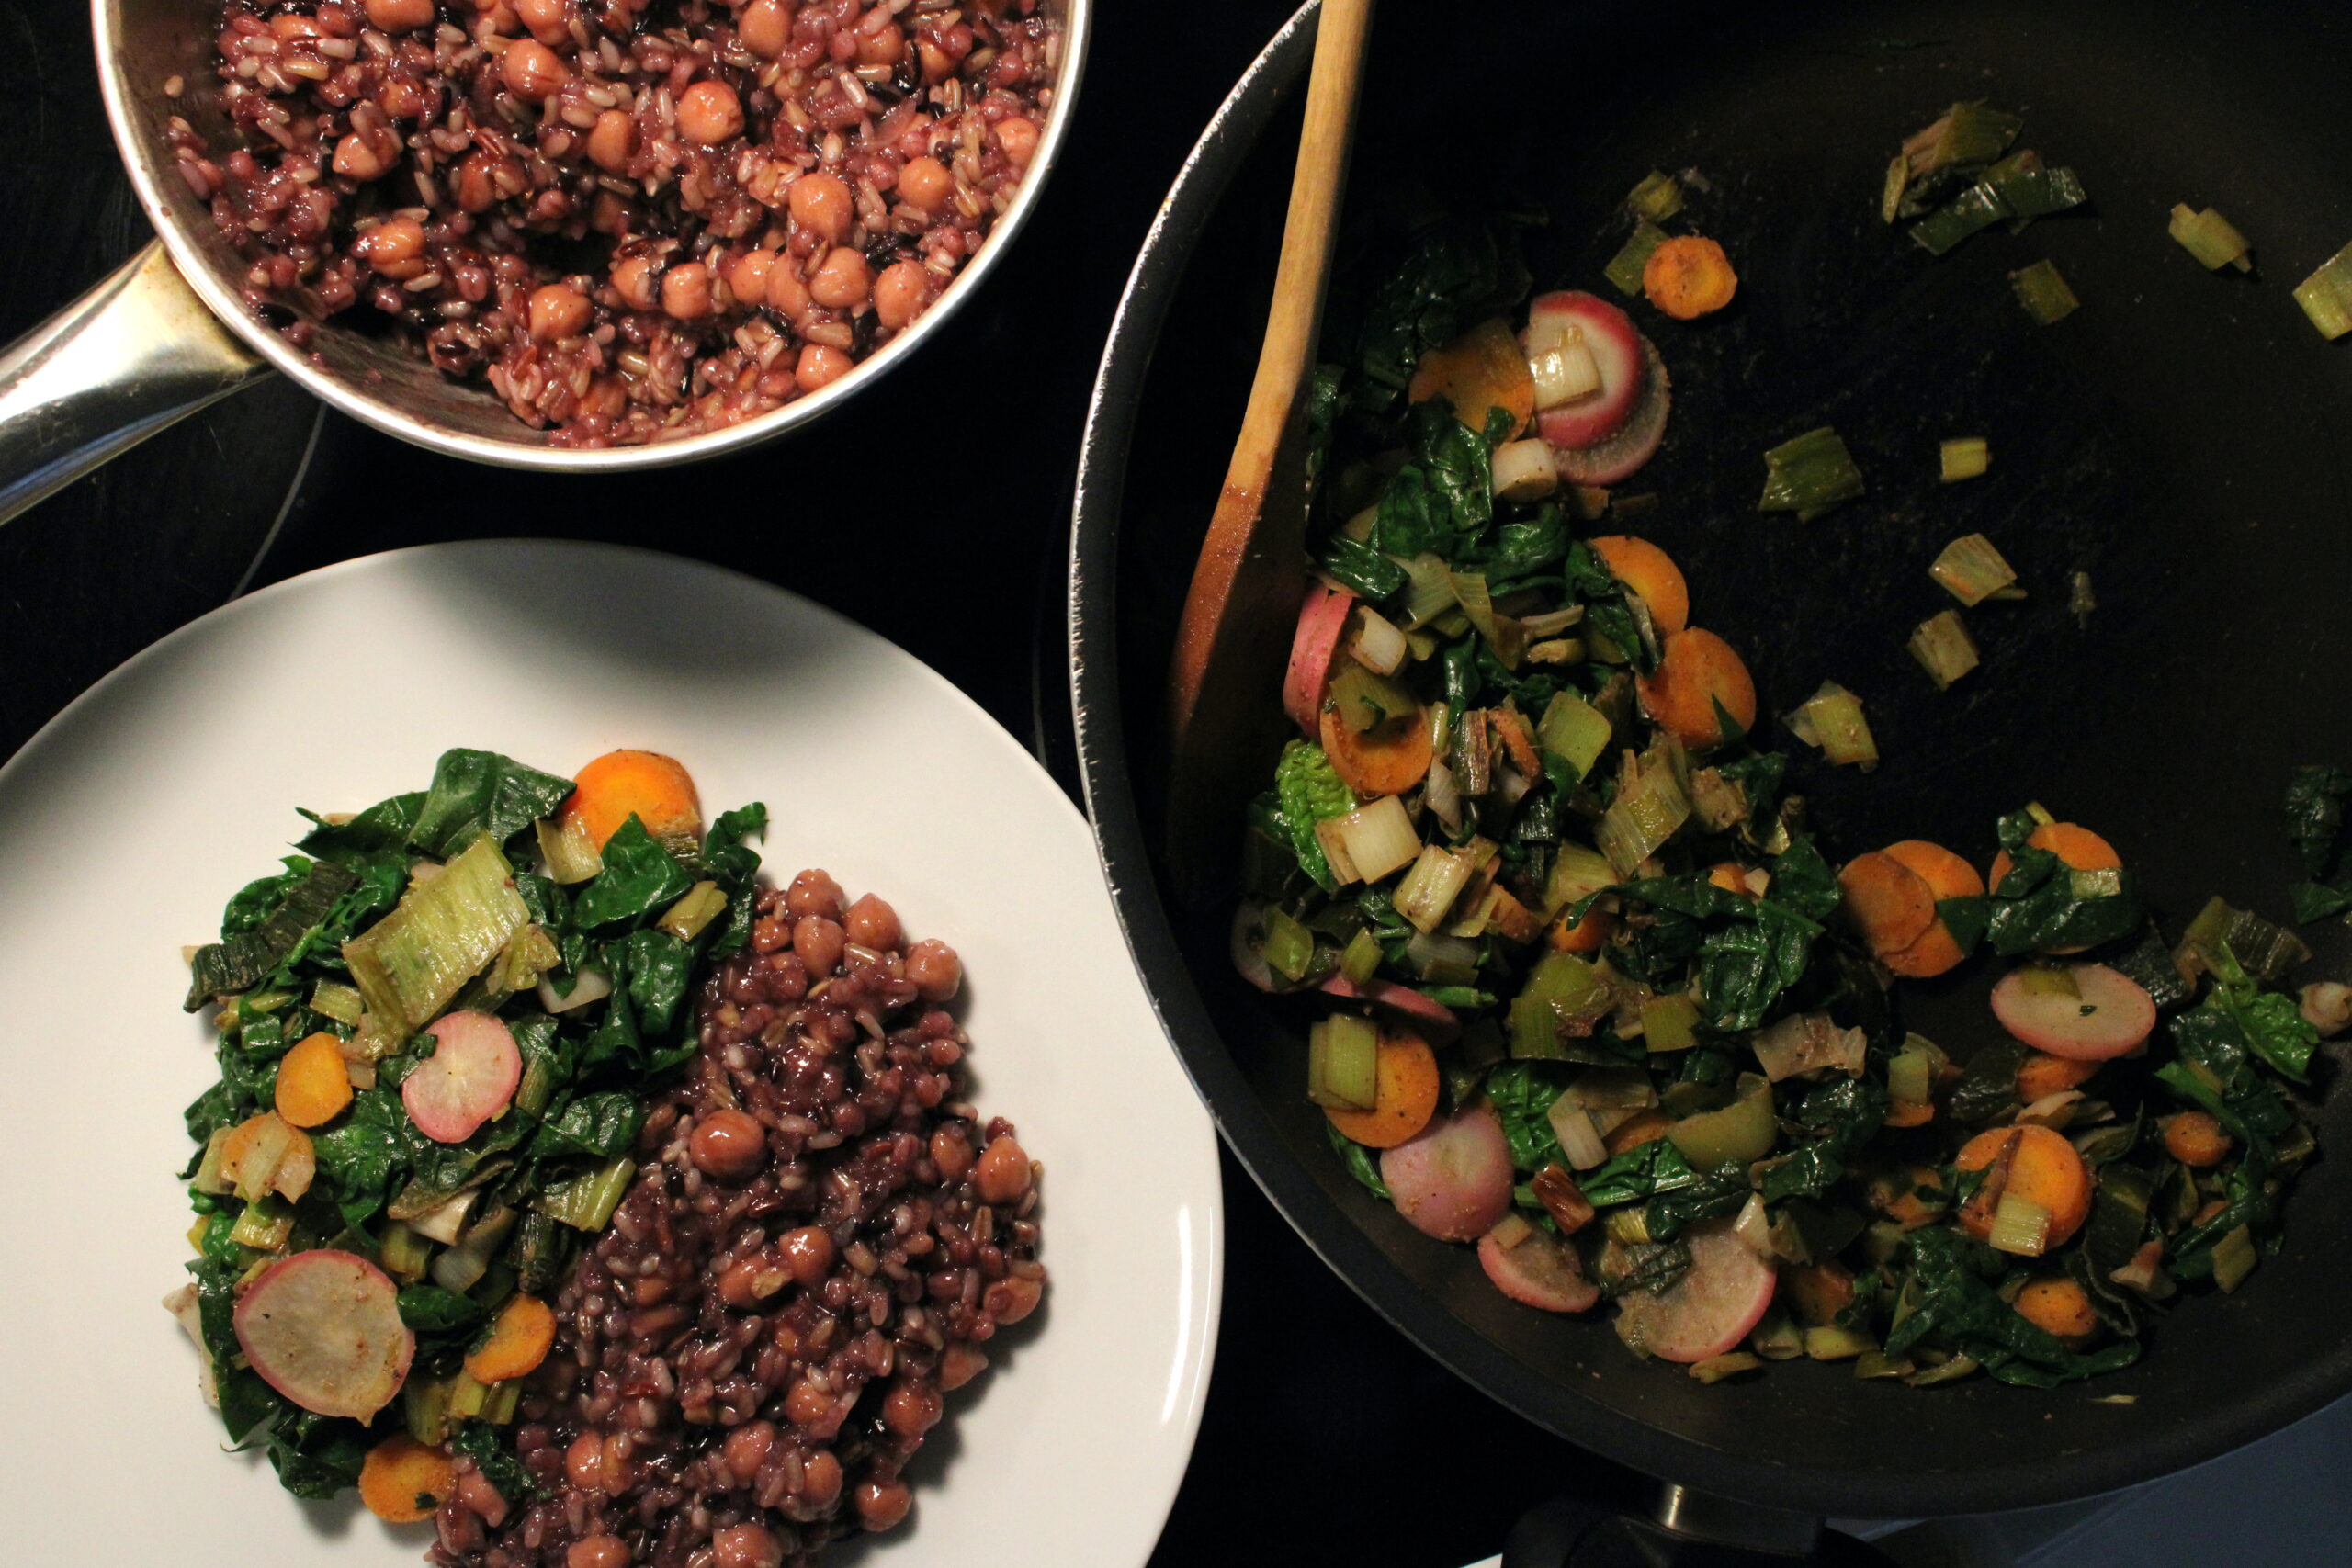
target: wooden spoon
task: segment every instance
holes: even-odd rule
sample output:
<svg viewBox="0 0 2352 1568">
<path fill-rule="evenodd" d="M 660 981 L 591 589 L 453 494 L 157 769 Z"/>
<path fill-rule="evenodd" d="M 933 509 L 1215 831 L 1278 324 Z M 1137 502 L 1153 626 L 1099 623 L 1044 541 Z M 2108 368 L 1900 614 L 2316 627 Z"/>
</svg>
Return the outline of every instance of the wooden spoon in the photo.
<svg viewBox="0 0 2352 1568">
<path fill-rule="evenodd" d="M 1171 773 L 1167 825 L 1170 864 L 1179 897 L 1195 904 L 1216 897 L 1238 845 L 1243 807 L 1266 783 L 1284 730 L 1279 687 L 1305 586 L 1306 389 L 1328 280 L 1374 0 L 1323 0 L 1272 306 L 1244 419 L 1186 598 L 1170 669 Z"/>
</svg>

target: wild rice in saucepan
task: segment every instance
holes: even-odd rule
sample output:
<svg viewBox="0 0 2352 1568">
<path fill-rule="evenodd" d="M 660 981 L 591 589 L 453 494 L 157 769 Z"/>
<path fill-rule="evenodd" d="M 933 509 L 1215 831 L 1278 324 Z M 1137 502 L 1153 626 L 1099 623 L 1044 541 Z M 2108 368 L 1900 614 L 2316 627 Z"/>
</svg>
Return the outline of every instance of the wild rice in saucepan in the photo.
<svg viewBox="0 0 2352 1568">
<path fill-rule="evenodd" d="M 832 878 L 814 870 L 762 897 L 752 950 L 727 962 L 700 998 L 701 1051 L 684 1082 L 650 1110 L 638 1149 L 644 1172 L 557 1299 L 556 1348 L 526 1387 L 516 1446 L 542 1497 L 503 1499 L 469 1468 L 440 1514 L 433 1562 L 449 1568 L 769 1568 L 806 1562 L 830 1539 L 898 1525 L 911 1502 L 900 1472 L 942 1413 L 944 1396 L 980 1372 L 995 1329 L 1030 1314 L 1043 1295 L 1034 1168 L 1004 1120 L 986 1121 L 960 1097 L 965 1036 L 944 1010 L 961 977 L 956 954 L 936 941 L 904 944 L 896 913 L 870 895 L 847 907 Z"/>
</svg>

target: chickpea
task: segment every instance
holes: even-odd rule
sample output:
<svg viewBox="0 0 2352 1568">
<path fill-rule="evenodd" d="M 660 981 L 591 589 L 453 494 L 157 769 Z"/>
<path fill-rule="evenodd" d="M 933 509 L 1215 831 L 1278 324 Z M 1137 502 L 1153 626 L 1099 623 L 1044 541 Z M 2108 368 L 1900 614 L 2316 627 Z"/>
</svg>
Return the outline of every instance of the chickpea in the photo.
<svg viewBox="0 0 2352 1568">
<path fill-rule="evenodd" d="M 895 66 L 905 53 L 905 37 L 895 22 L 870 32 L 860 31 L 855 60 L 862 65 Z"/>
<path fill-rule="evenodd" d="M 954 195 L 955 182 L 948 169 L 937 158 L 926 155 L 910 160 L 899 172 L 897 190 L 903 199 L 927 213 L 935 214 L 945 206 Z"/>
<path fill-rule="evenodd" d="M 1030 1190 L 1032 1176 L 1028 1158 L 1017 1141 L 1007 1135 L 989 1142 L 981 1152 L 976 1168 L 976 1178 L 981 1198 L 993 1206 L 1015 1202 Z"/>
<path fill-rule="evenodd" d="M 842 925 L 822 915 L 811 915 L 797 921 L 794 929 L 793 947 L 814 979 L 831 976 L 840 964 L 846 942 Z"/>
<path fill-rule="evenodd" d="M 818 1226 L 804 1226 L 786 1233 L 779 1244 L 785 1268 L 804 1289 L 813 1289 L 821 1284 L 831 1268 L 835 1258 L 835 1247 L 829 1234 Z"/>
<path fill-rule="evenodd" d="M 1033 157 L 1039 139 L 1039 130 L 1032 120 L 1015 115 L 1000 121 L 993 130 L 994 139 L 1008 159 L 1017 168 L 1025 168 Z"/>
<path fill-rule="evenodd" d="M 832 1415 L 832 1397 L 804 1377 L 796 1381 L 786 1395 L 784 1415 L 797 1427 L 806 1428 L 820 1427 Z"/>
<path fill-rule="evenodd" d="M 903 1482 L 869 1479 L 859 1484 L 853 1496 L 854 1505 L 865 1529 L 876 1532 L 887 1531 L 903 1521 L 911 1506 L 911 1493 Z"/>
<path fill-rule="evenodd" d="M 866 894 L 852 905 L 846 914 L 844 924 L 850 942 L 879 951 L 896 948 L 903 936 L 899 919 L 891 906 L 876 895 Z"/>
<path fill-rule="evenodd" d="M 625 173 L 635 152 L 637 140 L 635 120 L 628 112 L 616 108 L 601 111 L 587 137 L 586 152 L 591 161 L 606 173 L 616 175 Z"/>
<path fill-rule="evenodd" d="M 766 1148 L 764 1130 L 752 1115 L 734 1108 L 720 1108 L 698 1121 L 689 1139 L 689 1155 L 695 1166 L 707 1175 L 722 1180 L 740 1181 L 755 1175 L 765 1161 Z"/>
<path fill-rule="evenodd" d="M 871 271 L 863 254 L 850 246 L 838 246 L 829 254 L 808 283 L 808 291 L 814 302 L 832 310 L 850 310 L 865 301 L 871 288 Z"/>
<path fill-rule="evenodd" d="M 782 1288 L 789 1277 L 771 1262 L 755 1258 L 741 1260 L 731 1265 L 719 1276 L 718 1290 L 722 1302 L 730 1308 L 744 1311 L 752 1310 Z"/>
<path fill-rule="evenodd" d="M 839 176 L 820 171 L 800 175 L 788 189 L 787 207 L 792 220 L 834 244 L 842 241 L 852 226 L 854 209 L 851 189 Z"/>
<path fill-rule="evenodd" d="M 968 1383 L 989 1365 L 986 1354 L 969 1344 L 959 1341 L 947 1345 L 939 1364 L 940 1383 L 943 1390 L 951 1392 Z"/>
<path fill-rule="evenodd" d="M 605 1448 L 603 1437 L 590 1431 L 576 1438 L 567 1450 L 565 1466 L 567 1477 L 572 1486 L 582 1491 L 594 1492 L 604 1490 L 606 1482 Z"/>
<path fill-rule="evenodd" d="M 584 294 L 566 285 L 559 284 L 541 287 L 529 297 L 527 310 L 530 335 L 544 342 L 577 336 L 586 329 L 592 317 L 592 303 Z"/>
<path fill-rule="evenodd" d="M 571 40 L 569 0 L 512 0 L 520 23 L 535 40 L 550 48 L 560 47 Z"/>
<path fill-rule="evenodd" d="M 924 1002 L 936 1005 L 951 999 L 960 987 L 961 969 L 959 957 L 951 947 L 936 939 L 926 939 L 914 943 L 906 955 L 906 975 Z"/>
<path fill-rule="evenodd" d="M 614 266 L 611 276 L 613 286 L 625 302 L 634 309 L 644 310 L 658 309 L 660 302 L 659 264 L 652 256 L 640 254 L 626 257 Z"/>
<path fill-rule="evenodd" d="M 500 59 L 501 75 L 506 86 L 516 97 L 531 103 L 542 102 L 555 93 L 569 76 L 561 60 L 546 46 L 532 39 L 524 39 L 510 45 Z"/>
<path fill-rule="evenodd" d="M 686 263 L 670 268 L 662 279 L 661 296 L 662 308 L 667 314 L 678 320 L 694 320 L 707 314 L 711 308 L 712 280 L 709 268 L 702 263 Z"/>
<path fill-rule="evenodd" d="M 812 304 L 807 286 L 799 276 L 797 263 L 787 254 L 779 254 L 777 262 L 766 275 L 765 301 L 768 307 L 797 323 L 811 310 Z M 836 901 L 831 912 L 838 914 L 842 906 Z"/>
<path fill-rule="evenodd" d="M 944 81 L 955 72 L 955 61 L 928 38 L 918 39 L 917 50 L 924 81 L 927 85 L 935 85 Z"/>
<path fill-rule="evenodd" d="M 769 1455 L 777 1435 L 777 1427 L 767 1420 L 754 1420 L 736 1428 L 729 1434 L 724 1445 L 724 1458 L 727 1469 L 739 1486 L 749 1486 Z"/>
<path fill-rule="evenodd" d="M 437 8 L 433 0 L 365 0 L 365 10 L 369 25 L 384 33 L 398 34 L 431 25 L 437 17 Z"/>
<path fill-rule="evenodd" d="M 616 1537 L 600 1534 L 582 1538 L 573 1543 L 567 1551 L 565 1560 L 566 1568 L 628 1568 L 630 1559 L 628 1546 Z"/>
<path fill-rule="evenodd" d="M 944 1181 L 951 1184 L 961 1181 L 973 1167 L 974 1156 L 970 1143 L 959 1126 L 943 1125 L 933 1132 L 929 1143 L 929 1153 Z"/>
<path fill-rule="evenodd" d="M 926 269 L 919 263 L 904 259 L 884 269 L 874 284 L 874 298 L 876 314 L 882 326 L 895 331 L 909 325 L 922 311 L 928 300 L 929 280 Z"/>
<path fill-rule="evenodd" d="M 776 1537 L 763 1525 L 748 1521 L 721 1530 L 713 1539 L 712 1568 L 779 1568 L 783 1559 L 783 1548 Z"/>
<path fill-rule="evenodd" d="M 982 1303 L 989 1314 L 1000 1325 L 1016 1323 L 1029 1315 L 1040 1303 L 1044 1292 L 1040 1280 L 1015 1276 L 1009 1276 L 990 1284 L 983 1294 Z"/>
<path fill-rule="evenodd" d="M 826 345 L 811 343 L 804 345 L 797 358 L 795 372 L 796 383 L 803 392 L 815 392 L 839 379 L 854 367 L 847 353 Z"/>
<path fill-rule="evenodd" d="M 390 165 L 390 159 L 380 154 L 377 146 L 357 133 L 345 135 L 337 143 L 333 159 L 333 167 L 335 173 L 364 182 L 379 178 Z"/>
<path fill-rule="evenodd" d="M 707 80 L 693 84 L 680 97 L 675 110 L 678 128 L 688 139 L 705 146 L 718 145 L 740 134 L 744 125 L 743 109 L 736 91 L 722 81 Z"/>
<path fill-rule="evenodd" d="M 903 1439 L 919 1438 L 941 1418 L 943 1403 L 939 1392 L 928 1384 L 901 1382 L 893 1384 L 883 1402 L 881 1419 L 885 1427 Z"/>
<path fill-rule="evenodd" d="M 786 908 L 797 919 L 815 915 L 822 915 L 839 920 L 846 908 L 846 898 L 838 883 L 822 870 L 811 868 L 798 872 L 787 886 L 785 897 Z M 775 275 L 770 273 L 770 283 L 773 289 Z"/>
<path fill-rule="evenodd" d="M 312 17 L 295 13 L 282 13 L 270 18 L 269 26 L 272 35 L 282 40 L 322 36 L 322 30 Z"/>
<path fill-rule="evenodd" d="M 592 201 L 588 220 L 590 231 L 616 238 L 623 236 L 629 226 L 630 215 L 628 206 L 611 191 L 599 189 Z"/>
<path fill-rule="evenodd" d="M 789 46 L 792 25 L 791 8 L 786 0 L 752 0 L 738 19 L 738 36 L 752 52 L 764 59 L 775 59 Z"/>
<path fill-rule="evenodd" d="M 456 194 L 460 209 L 475 215 L 487 210 L 498 200 L 498 189 L 493 176 L 499 156 L 484 148 L 472 152 L 459 164 L 456 178 Z"/>
<path fill-rule="evenodd" d="M 838 1458 L 829 1450 L 819 1450 L 805 1456 L 803 1462 L 803 1481 L 799 1496 L 811 1511 L 820 1514 L 831 1509 L 839 1497 L 843 1480 L 843 1473 Z"/>
<path fill-rule="evenodd" d="M 417 276 L 426 268 L 424 249 L 425 237 L 422 224 L 411 217 L 395 217 L 379 224 L 357 242 L 356 248 L 379 275 L 398 280 Z"/>
<path fill-rule="evenodd" d="M 752 251 L 735 261 L 728 272 L 729 288 L 738 304 L 745 308 L 756 310 L 764 302 L 767 276 L 776 259 L 775 253 L 767 251 Z"/>
</svg>

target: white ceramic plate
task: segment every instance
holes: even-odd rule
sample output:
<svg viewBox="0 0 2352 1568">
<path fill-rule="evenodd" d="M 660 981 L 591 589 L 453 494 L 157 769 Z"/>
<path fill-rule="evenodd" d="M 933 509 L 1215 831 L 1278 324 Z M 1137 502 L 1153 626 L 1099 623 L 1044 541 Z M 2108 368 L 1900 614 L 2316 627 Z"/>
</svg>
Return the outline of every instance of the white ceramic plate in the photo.
<svg viewBox="0 0 2352 1568">
<path fill-rule="evenodd" d="M 385 1529 L 352 1504 L 300 1504 L 256 1457 L 222 1454 L 220 1427 L 196 1391 L 196 1356 L 158 1302 L 186 1276 L 183 1106 L 213 1078 L 204 1025 L 182 1012 L 182 944 L 209 939 L 225 897 L 270 867 L 302 826 L 293 808 L 353 809 L 424 783 L 443 748 L 479 745 L 564 773 L 616 745 L 661 750 L 687 762 L 708 810 L 762 798 L 772 813 L 763 855 L 771 874 L 822 864 L 852 892 L 880 891 L 915 935 L 940 935 L 964 956 L 978 1104 L 1016 1121 L 1024 1146 L 1045 1164 L 1046 1308 L 924 1449 L 912 1521 L 860 1560 L 931 1566 L 1003 1564 L 1008 1542 L 1024 1568 L 1112 1568 L 1146 1562 L 1184 1468 L 1205 1391 L 1219 1302 L 1222 1219 L 1213 1128 L 1170 1051 L 1125 949 L 1082 818 L 1046 775 L 985 713 L 910 656 L 829 612 L 755 581 L 656 554 L 574 545 L 493 543 L 409 550 L 342 564 L 239 601 L 156 644 L 93 688 L 0 770 L 0 978 L 10 1197 L 0 1204 L 0 1509 L 7 1562 L 31 1568 L 209 1568 L 229 1563 L 413 1568 L 430 1528 Z"/>
</svg>

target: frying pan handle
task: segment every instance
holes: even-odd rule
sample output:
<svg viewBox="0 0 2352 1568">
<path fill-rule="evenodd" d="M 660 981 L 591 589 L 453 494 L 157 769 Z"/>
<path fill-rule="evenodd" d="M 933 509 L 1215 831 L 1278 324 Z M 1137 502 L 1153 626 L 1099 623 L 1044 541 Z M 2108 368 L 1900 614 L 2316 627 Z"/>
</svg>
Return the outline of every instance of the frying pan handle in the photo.
<svg viewBox="0 0 2352 1568">
<path fill-rule="evenodd" d="M 1501 1568 L 1794 1568 L 1803 1563 L 1827 1568 L 1893 1568 L 1887 1557 L 1849 1536 L 1823 1531 L 1816 1517 L 1736 1504 L 1671 1483 L 1663 1489 L 1653 1520 L 1574 1498 L 1556 1498 L 1528 1512 L 1513 1528 L 1500 1558 Z"/>
<path fill-rule="evenodd" d="M 0 354 L 0 523 L 6 523 L 55 491 L 176 421 L 266 375 L 269 367 L 216 318 L 187 285 L 158 240 L 77 300 Z"/>
</svg>

